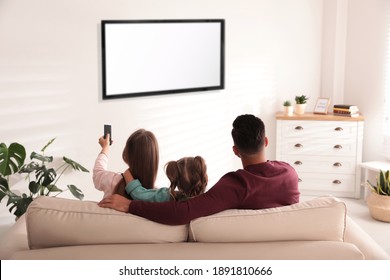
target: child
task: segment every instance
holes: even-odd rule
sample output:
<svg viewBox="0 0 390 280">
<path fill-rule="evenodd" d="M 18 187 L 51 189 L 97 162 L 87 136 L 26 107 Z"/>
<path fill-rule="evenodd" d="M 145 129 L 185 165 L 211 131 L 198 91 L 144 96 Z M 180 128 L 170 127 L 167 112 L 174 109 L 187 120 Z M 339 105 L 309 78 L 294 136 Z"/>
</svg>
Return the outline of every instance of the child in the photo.
<svg viewBox="0 0 390 280">
<path fill-rule="evenodd" d="M 148 189 L 150 189 L 154 187 L 158 169 L 159 159 L 159 152 L 157 140 L 153 133 L 144 129 L 139 129 L 129 136 L 123 151 L 122 156 L 124 161 L 129 167 L 134 176 Z M 125 189 L 126 184 L 123 177 L 123 174 L 107 170 L 108 163 L 109 143 L 109 135 L 104 138 L 103 136 L 99 138 L 99 143 L 102 149 L 97 158 L 93 170 L 93 180 L 95 188 L 104 192 L 104 197 L 116 193 L 126 196 Z"/>
<path fill-rule="evenodd" d="M 182 158 L 177 161 L 171 161 L 166 164 L 165 171 L 167 176 L 170 181 L 170 185 L 168 188 L 164 187 L 159 189 L 148 189 L 144 188 L 139 180 L 135 180 L 130 171 L 125 171 L 124 175 L 129 182 L 126 187 L 126 193 L 133 199 L 154 202 L 161 202 L 173 200 L 180 201 L 188 199 L 198 195 L 204 193 L 208 181 L 206 164 L 203 158 L 199 156 L 194 157 L 186 157 Z"/>
</svg>

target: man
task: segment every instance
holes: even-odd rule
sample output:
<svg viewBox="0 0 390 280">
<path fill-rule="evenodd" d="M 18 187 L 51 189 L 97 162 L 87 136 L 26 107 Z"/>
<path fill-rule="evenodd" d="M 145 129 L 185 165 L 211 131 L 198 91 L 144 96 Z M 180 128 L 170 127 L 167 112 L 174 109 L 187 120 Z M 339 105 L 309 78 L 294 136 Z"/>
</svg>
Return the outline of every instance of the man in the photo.
<svg viewBox="0 0 390 280">
<path fill-rule="evenodd" d="M 233 123 L 232 136 L 234 144 L 233 151 L 241 160 L 243 168 L 226 174 L 211 188 L 203 194 L 185 201 L 178 202 L 174 201 L 158 203 L 131 200 L 119 195 L 112 195 L 99 202 L 99 206 L 137 215 L 159 223 L 174 225 L 185 224 L 196 218 L 210 215 L 228 209 L 262 209 L 294 204 L 299 202 L 298 177 L 294 169 L 288 163 L 277 161 L 267 161 L 265 154 L 265 148 L 268 144 L 264 124 L 260 119 L 252 115 L 242 115 L 237 117 Z M 132 178 L 128 170 L 124 174 L 125 178 Z"/>
</svg>

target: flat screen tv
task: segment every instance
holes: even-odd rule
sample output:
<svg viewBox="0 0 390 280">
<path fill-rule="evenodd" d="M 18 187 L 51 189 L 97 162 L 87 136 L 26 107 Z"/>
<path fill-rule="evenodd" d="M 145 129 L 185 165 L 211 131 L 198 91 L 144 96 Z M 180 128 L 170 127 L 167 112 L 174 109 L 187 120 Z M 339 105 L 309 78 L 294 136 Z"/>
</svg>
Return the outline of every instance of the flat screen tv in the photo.
<svg viewBox="0 0 390 280">
<path fill-rule="evenodd" d="M 103 99 L 107 99 L 162 94 L 167 94 L 224 89 L 224 19 L 209 19 L 191 20 L 105 20 L 101 21 L 102 43 L 102 81 Z"/>
</svg>

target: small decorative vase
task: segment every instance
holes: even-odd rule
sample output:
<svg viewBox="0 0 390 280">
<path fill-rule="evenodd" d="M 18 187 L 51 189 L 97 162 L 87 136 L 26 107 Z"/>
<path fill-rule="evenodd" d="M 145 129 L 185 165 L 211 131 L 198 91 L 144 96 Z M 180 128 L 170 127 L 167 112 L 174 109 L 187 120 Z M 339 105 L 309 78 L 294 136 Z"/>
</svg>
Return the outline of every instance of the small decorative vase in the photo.
<svg viewBox="0 0 390 280">
<path fill-rule="evenodd" d="M 293 114 L 293 106 L 284 106 L 284 115 L 288 116 L 292 116 Z"/>
<path fill-rule="evenodd" d="M 304 104 L 295 104 L 295 113 L 299 115 L 301 115 L 305 113 L 305 109 L 307 104 L 306 103 Z"/>
<path fill-rule="evenodd" d="M 376 194 L 378 193 L 371 192 L 367 199 L 367 204 L 371 215 L 374 219 L 385 222 L 390 222 L 390 196 L 380 195 Z"/>
</svg>

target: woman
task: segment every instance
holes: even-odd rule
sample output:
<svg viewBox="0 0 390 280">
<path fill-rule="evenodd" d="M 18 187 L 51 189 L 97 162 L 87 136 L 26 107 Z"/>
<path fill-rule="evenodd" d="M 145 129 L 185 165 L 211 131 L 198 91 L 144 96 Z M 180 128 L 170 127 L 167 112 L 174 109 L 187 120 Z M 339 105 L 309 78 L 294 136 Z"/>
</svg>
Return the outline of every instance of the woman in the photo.
<svg viewBox="0 0 390 280">
<path fill-rule="evenodd" d="M 133 176 L 139 180 L 146 189 L 150 189 L 154 188 L 159 164 L 159 152 L 157 139 L 153 133 L 144 129 L 139 129 L 130 135 L 127 141 L 122 154 L 122 158 L 129 168 Z M 93 170 L 93 182 L 96 189 L 104 192 L 103 198 L 116 193 L 127 197 L 125 190 L 126 184 L 122 173 L 119 173 L 107 170 L 108 162 L 108 157 L 110 145 L 109 134 L 107 138 L 103 136 L 99 138 L 99 143 L 102 149 L 97 158 Z"/>
</svg>

